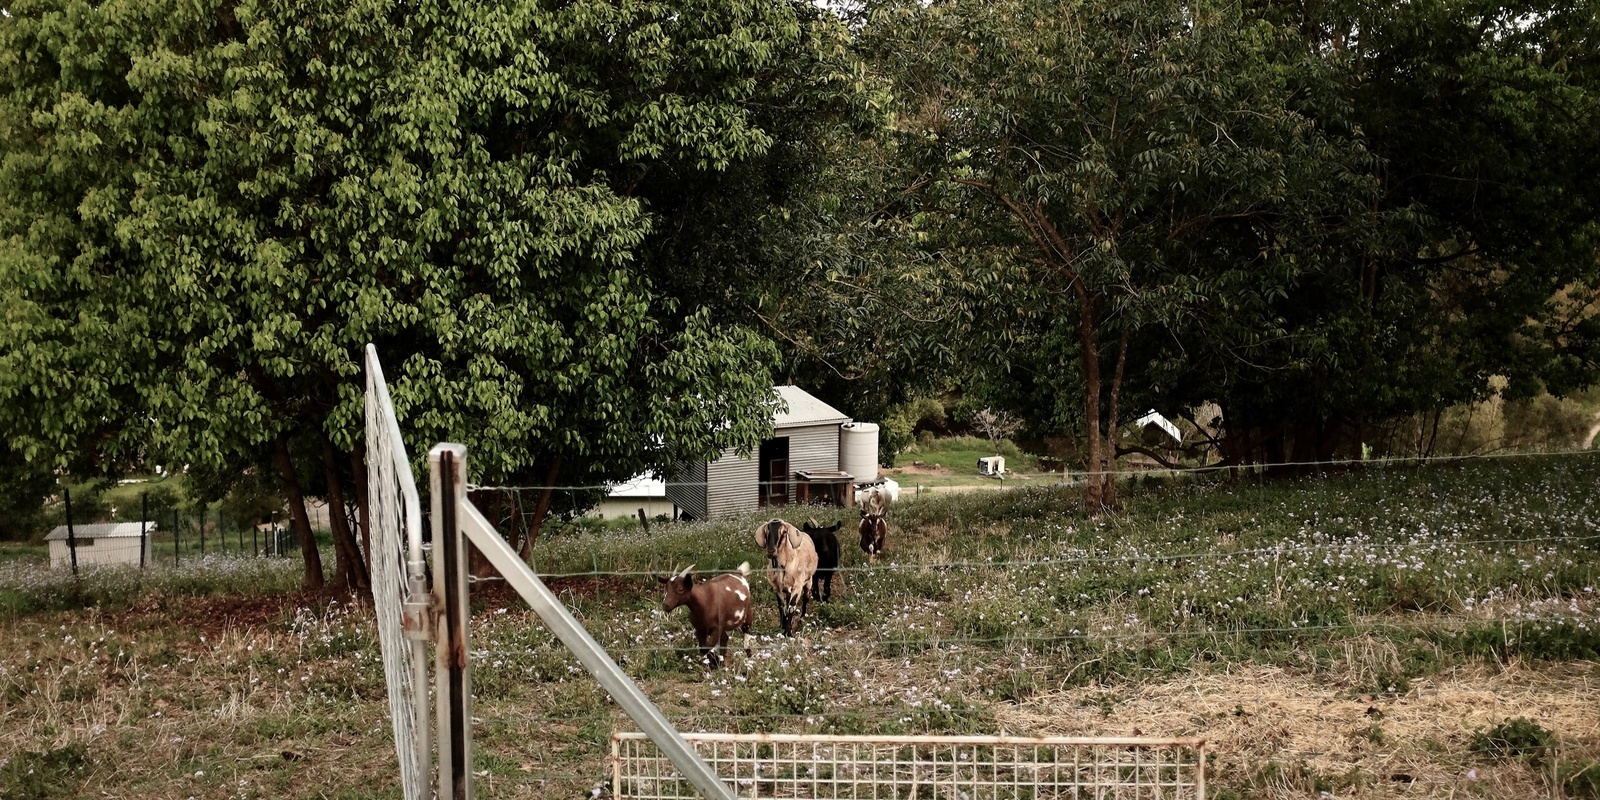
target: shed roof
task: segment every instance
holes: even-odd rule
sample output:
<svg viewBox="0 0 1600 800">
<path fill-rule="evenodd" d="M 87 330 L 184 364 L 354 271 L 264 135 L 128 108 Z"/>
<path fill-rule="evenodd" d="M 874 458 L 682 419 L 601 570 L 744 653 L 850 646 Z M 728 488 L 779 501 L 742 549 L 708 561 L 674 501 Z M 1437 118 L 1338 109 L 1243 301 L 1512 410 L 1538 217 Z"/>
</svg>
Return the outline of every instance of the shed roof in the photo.
<svg viewBox="0 0 1600 800">
<path fill-rule="evenodd" d="M 85 539 L 137 537 L 141 536 L 141 522 L 128 522 L 126 523 L 109 523 L 75 524 L 73 528 L 73 537 L 77 539 Z M 45 537 L 46 541 L 68 541 L 68 530 L 66 524 L 55 528 Z M 157 531 L 157 524 L 152 521 L 143 524 L 145 533 Z"/>
<path fill-rule="evenodd" d="M 1179 428 L 1173 423 L 1155 410 L 1151 410 L 1133 423 L 1143 429 L 1153 425 L 1165 433 L 1175 442 L 1182 443 L 1183 436 Z"/>
<path fill-rule="evenodd" d="M 804 390 L 792 385 L 783 385 L 774 387 L 787 409 L 778 411 L 774 416 L 774 426 L 779 429 L 790 427 L 831 423 L 842 423 L 851 421 L 849 417 Z"/>
<path fill-rule="evenodd" d="M 665 482 L 653 474 L 641 473 L 624 482 L 612 485 L 608 492 L 608 497 L 619 498 L 653 498 L 666 497 L 666 486 Z"/>
</svg>

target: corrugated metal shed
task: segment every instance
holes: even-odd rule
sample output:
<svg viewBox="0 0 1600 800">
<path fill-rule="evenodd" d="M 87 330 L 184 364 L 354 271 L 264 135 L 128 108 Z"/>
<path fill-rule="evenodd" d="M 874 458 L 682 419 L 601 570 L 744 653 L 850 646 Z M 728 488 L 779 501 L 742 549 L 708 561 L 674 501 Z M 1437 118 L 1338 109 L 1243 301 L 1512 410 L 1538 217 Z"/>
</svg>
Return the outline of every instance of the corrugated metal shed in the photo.
<svg viewBox="0 0 1600 800">
<path fill-rule="evenodd" d="M 674 465 L 665 493 L 680 510 L 695 518 L 705 518 L 756 510 L 762 503 L 760 480 L 761 466 L 756 458 L 742 458 L 732 449 L 727 449 L 715 461 L 683 462 Z M 783 496 L 793 498 L 792 473 L 804 470 L 837 470 L 839 466 L 840 425 L 852 421 L 849 416 L 796 386 L 775 386 L 782 408 L 774 414 L 772 440 L 787 439 L 785 477 L 777 479 L 789 485 Z"/>
<path fill-rule="evenodd" d="M 705 464 L 707 507 L 707 516 L 711 517 L 753 510 L 759 506 L 759 464 L 755 459 L 739 458 L 732 449 L 725 451 L 719 460 Z"/>
<path fill-rule="evenodd" d="M 697 519 L 705 518 L 707 514 L 708 502 L 706 479 L 707 475 L 707 461 L 676 461 L 671 472 L 671 481 L 666 488 L 667 497 L 683 512 Z"/>
<path fill-rule="evenodd" d="M 774 387 L 780 398 L 786 405 L 786 410 L 781 410 L 774 415 L 774 427 L 780 429 L 797 426 L 824 424 L 836 425 L 852 421 L 851 418 L 797 386 L 786 385 Z"/>
<path fill-rule="evenodd" d="M 106 523 L 74 524 L 73 529 L 73 538 L 81 540 L 87 539 L 131 537 L 136 538 L 141 537 L 141 522 L 129 523 Z M 67 541 L 69 537 L 67 525 L 61 525 L 52 530 L 45 538 L 46 541 Z M 157 529 L 157 524 L 152 521 L 143 524 L 145 533 L 154 533 Z"/>
</svg>

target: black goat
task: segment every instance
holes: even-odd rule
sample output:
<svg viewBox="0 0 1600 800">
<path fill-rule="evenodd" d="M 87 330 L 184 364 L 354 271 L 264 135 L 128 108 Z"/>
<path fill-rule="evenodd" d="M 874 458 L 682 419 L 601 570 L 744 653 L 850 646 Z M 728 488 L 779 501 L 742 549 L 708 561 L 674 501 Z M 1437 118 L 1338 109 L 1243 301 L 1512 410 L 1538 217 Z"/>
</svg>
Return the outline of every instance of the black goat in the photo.
<svg viewBox="0 0 1600 800">
<path fill-rule="evenodd" d="M 840 543 L 836 534 L 842 526 L 842 522 L 824 528 L 813 519 L 804 524 L 802 529 L 811 539 L 818 556 L 818 563 L 811 589 L 813 600 L 824 601 L 831 599 L 831 579 L 840 562 Z"/>
</svg>

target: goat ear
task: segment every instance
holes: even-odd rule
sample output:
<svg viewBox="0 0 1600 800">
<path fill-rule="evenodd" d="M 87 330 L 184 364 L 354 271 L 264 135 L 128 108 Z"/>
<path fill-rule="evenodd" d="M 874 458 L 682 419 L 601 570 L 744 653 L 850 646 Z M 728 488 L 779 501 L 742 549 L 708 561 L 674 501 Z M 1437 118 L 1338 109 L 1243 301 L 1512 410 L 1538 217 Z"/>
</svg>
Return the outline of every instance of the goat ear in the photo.
<svg viewBox="0 0 1600 800">
<path fill-rule="evenodd" d="M 670 577 L 655 573 L 652 573 L 652 577 L 654 577 L 659 583 L 664 584 L 668 583 L 671 579 Z"/>
<path fill-rule="evenodd" d="M 765 523 L 756 530 L 755 540 L 758 547 L 765 548 L 767 543 L 766 527 Z"/>
<path fill-rule="evenodd" d="M 793 535 L 788 535 L 786 538 L 791 549 L 797 550 L 801 547 L 800 537 Z"/>
<path fill-rule="evenodd" d="M 692 590 L 693 586 L 693 576 L 686 573 L 679 577 L 682 582 L 682 587 L 685 591 Z"/>
</svg>

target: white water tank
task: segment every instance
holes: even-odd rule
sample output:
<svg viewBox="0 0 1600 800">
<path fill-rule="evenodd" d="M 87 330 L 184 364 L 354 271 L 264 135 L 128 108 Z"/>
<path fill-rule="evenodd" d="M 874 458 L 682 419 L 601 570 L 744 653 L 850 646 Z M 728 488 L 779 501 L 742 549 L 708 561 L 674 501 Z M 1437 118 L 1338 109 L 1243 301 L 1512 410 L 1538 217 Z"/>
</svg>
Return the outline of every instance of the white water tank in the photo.
<svg viewBox="0 0 1600 800">
<path fill-rule="evenodd" d="M 872 423 L 853 422 L 842 425 L 840 431 L 839 466 L 840 470 L 850 473 L 857 483 L 876 481 L 878 473 L 878 443 L 879 425 Z"/>
</svg>

